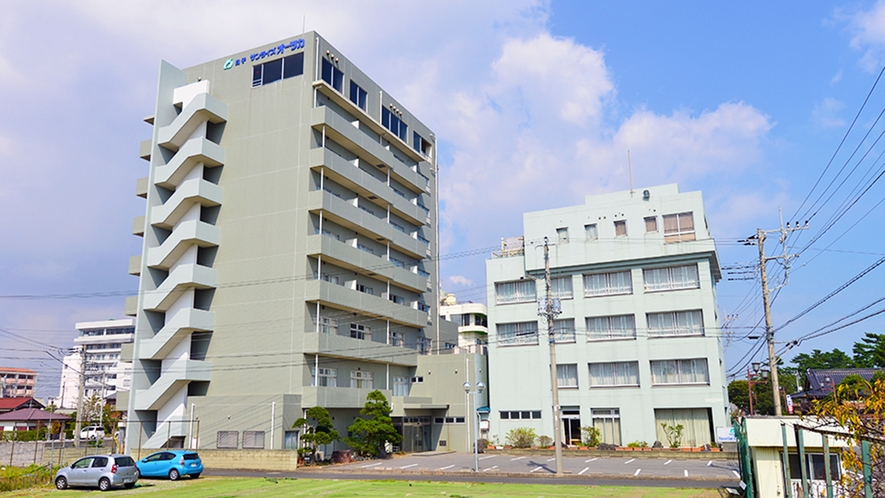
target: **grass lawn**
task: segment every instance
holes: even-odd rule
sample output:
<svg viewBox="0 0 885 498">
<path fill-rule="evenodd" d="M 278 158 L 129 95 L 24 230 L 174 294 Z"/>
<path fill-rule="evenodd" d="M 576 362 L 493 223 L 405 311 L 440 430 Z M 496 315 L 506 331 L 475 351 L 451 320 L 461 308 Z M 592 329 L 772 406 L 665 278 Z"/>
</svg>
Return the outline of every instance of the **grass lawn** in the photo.
<svg viewBox="0 0 885 498">
<path fill-rule="evenodd" d="M 425 497 L 446 498 L 507 497 L 608 497 L 627 498 L 640 497 L 647 498 L 694 497 L 717 498 L 721 495 L 714 489 L 692 489 L 636 487 L 585 486 L 528 484 L 454 483 L 426 481 L 410 481 L 374 480 L 368 481 L 342 480 L 246 478 L 217 477 L 204 477 L 197 480 L 184 479 L 174 482 L 159 480 L 140 480 L 132 490 L 115 490 L 109 494 L 104 494 L 97 490 L 91 492 L 104 496 L 131 495 L 147 495 L 161 497 L 216 497 L 221 498 L 246 497 L 280 497 L 303 496 L 344 497 Z M 60 491 L 47 487 L 3 493 L 4 498 L 83 496 L 83 489 Z"/>
</svg>

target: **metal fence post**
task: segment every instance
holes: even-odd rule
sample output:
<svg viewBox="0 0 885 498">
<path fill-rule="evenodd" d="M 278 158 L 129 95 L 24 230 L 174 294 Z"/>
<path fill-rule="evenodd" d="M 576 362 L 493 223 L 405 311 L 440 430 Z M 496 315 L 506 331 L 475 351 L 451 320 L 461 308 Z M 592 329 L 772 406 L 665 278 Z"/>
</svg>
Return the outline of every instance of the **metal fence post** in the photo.
<svg viewBox="0 0 885 498">
<path fill-rule="evenodd" d="M 834 490 L 832 481 L 830 461 L 830 456 L 828 438 L 827 434 L 820 434 L 822 438 L 822 444 L 824 459 L 825 478 L 827 493 L 827 498 L 834 498 Z"/>
<path fill-rule="evenodd" d="M 861 451 L 863 468 L 864 494 L 865 498 L 873 498 L 872 489 L 872 474 L 871 450 L 869 441 L 863 440 L 865 441 L 861 441 Z"/>
<path fill-rule="evenodd" d="M 804 442 L 804 435 L 800 426 L 794 424 L 793 428 L 796 440 L 800 469 L 800 475 L 803 498 L 809 498 L 809 492 L 808 473 Z"/>
<path fill-rule="evenodd" d="M 787 498 L 792 498 L 791 475 L 789 461 L 788 443 L 785 423 L 781 422 L 783 449 L 782 459 L 783 461 L 783 471 Z"/>
</svg>

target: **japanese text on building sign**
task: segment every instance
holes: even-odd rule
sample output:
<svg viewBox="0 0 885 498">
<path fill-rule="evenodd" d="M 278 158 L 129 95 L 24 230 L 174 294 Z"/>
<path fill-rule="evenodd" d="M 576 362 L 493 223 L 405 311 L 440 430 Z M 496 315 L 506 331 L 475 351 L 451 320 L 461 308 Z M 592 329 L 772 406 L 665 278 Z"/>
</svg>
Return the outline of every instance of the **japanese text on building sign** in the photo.
<svg viewBox="0 0 885 498">
<path fill-rule="evenodd" d="M 256 53 L 251 54 L 248 59 L 253 62 L 272 56 L 283 54 L 287 48 L 293 51 L 304 48 L 305 44 L 304 38 L 289 42 L 288 44 L 284 43 L 272 48 Z M 245 65 L 247 60 L 246 56 L 238 59 L 228 59 L 224 64 L 223 69 L 226 70 L 236 66 Z"/>
</svg>

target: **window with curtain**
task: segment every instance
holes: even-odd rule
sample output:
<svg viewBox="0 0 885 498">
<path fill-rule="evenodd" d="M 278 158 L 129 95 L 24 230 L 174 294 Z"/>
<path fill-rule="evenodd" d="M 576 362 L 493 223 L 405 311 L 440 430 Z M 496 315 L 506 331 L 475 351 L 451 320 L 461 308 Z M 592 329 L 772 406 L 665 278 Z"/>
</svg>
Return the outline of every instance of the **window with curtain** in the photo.
<svg viewBox="0 0 885 498">
<path fill-rule="evenodd" d="M 551 278 L 551 292 L 553 298 L 565 299 L 569 299 L 573 298 L 573 284 L 571 276 L 565 276 L 561 277 L 557 277 Z"/>
<path fill-rule="evenodd" d="M 622 339 L 627 338 L 633 339 L 636 337 L 635 320 L 633 315 L 618 315 L 620 316 L 586 317 L 587 339 L 591 340 Z"/>
<path fill-rule="evenodd" d="M 627 271 L 591 274 L 583 274 L 584 290 L 585 297 L 623 294 L 632 294 L 632 277 L 631 273 L 628 269 Z"/>
<path fill-rule="evenodd" d="M 577 364 L 559 364 L 556 366 L 557 376 L 557 388 L 578 388 L 577 369 Z"/>
<path fill-rule="evenodd" d="M 373 378 L 373 372 L 365 371 L 358 371 L 351 371 L 351 383 L 350 388 L 374 389 Z"/>
<path fill-rule="evenodd" d="M 331 368 L 321 368 L 317 369 L 313 367 L 310 367 L 312 381 L 312 385 L 324 387 L 337 387 L 337 369 Z M 320 375 L 316 375 L 318 371 Z"/>
<path fill-rule="evenodd" d="M 681 384 L 709 384 L 709 379 L 707 361 L 704 357 L 697 359 L 661 360 L 655 360 L 651 361 L 652 380 L 652 385 Z"/>
<path fill-rule="evenodd" d="M 556 231 L 558 244 L 567 244 L 569 241 L 568 230 L 567 226 L 562 228 L 557 228 Z"/>
<path fill-rule="evenodd" d="M 646 230 L 646 233 L 653 233 L 658 231 L 657 222 L 657 217 L 647 217 L 644 218 Z"/>
<path fill-rule="evenodd" d="M 680 311 L 656 313 L 647 313 L 648 333 L 648 337 L 658 337 L 688 335 L 704 335 L 704 328 L 701 310 L 692 310 L 688 311 Z"/>
<path fill-rule="evenodd" d="M 590 387 L 627 386 L 639 386 L 639 381 L 638 362 L 610 362 L 606 363 L 589 363 L 590 381 Z"/>
<path fill-rule="evenodd" d="M 620 220 L 618 221 L 614 221 L 615 236 L 618 237 L 627 236 L 627 228 L 625 220 Z"/>
<path fill-rule="evenodd" d="M 592 426 L 600 430 L 601 436 L 601 442 L 621 446 L 619 409 L 615 408 L 607 408 L 599 409 L 593 408 L 591 411 Z"/>
<path fill-rule="evenodd" d="M 554 320 L 553 326 L 555 341 L 557 343 L 568 343 L 576 341 L 576 337 L 575 322 L 573 318 L 568 319 Z"/>
<path fill-rule="evenodd" d="M 538 323 L 535 321 L 529 322 L 497 324 L 498 344 L 502 346 L 511 345 L 538 344 Z"/>
<path fill-rule="evenodd" d="M 527 279 L 509 282 L 501 282 L 495 283 L 496 295 L 496 304 L 504 304 L 526 302 L 532 302 L 536 300 L 536 285 L 534 279 L 528 278 Z"/>
<path fill-rule="evenodd" d="M 661 425 L 665 423 L 671 426 L 682 425 L 683 429 L 681 443 L 683 447 L 698 447 L 713 441 L 712 426 L 711 422 L 710 409 L 706 408 L 689 408 L 685 409 L 655 409 L 655 422 L 657 437 L 662 443 L 669 446 L 666 432 Z"/>
<path fill-rule="evenodd" d="M 699 288 L 699 277 L 698 268 L 696 264 L 691 265 L 645 269 L 643 271 L 644 287 L 646 291 L 676 290 L 681 289 Z"/>
<path fill-rule="evenodd" d="M 672 214 L 663 216 L 664 228 L 664 239 L 665 243 L 697 240 L 694 227 L 693 216 L 693 212 L 686 212 L 684 213 Z"/>
<path fill-rule="evenodd" d="M 320 333 L 325 333 L 335 335 L 337 335 L 338 331 L 338 319 L 322 316 L 319 319 L 319 325 L 318 329 Z M 313 321 L 316 326 L 317 323 L 316 316 Z"/>
<path fill-rule="evenodd" d="M 410 388 L 410 379 L 406 377 L 397 376 L 393 378 L 393 396 L 409 396 Z"/>
<path fill-rule="evenodd" d="M 585 235 L 585 240 L 598 240 L 598 230 L 596 224 L 588 224 L 584 225 Z"/>
</svg>

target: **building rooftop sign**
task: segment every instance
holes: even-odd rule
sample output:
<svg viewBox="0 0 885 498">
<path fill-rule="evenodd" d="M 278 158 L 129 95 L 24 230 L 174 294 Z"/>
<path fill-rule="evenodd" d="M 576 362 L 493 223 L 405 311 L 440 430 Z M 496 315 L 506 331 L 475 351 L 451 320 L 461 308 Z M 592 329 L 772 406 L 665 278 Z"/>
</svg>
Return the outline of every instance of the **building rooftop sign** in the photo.
<svg viewBox="0 0 885 498">
<path fill-rule="evenodd" d="M 292 51 L 304 48 L 305 42 L 303 38 L 300 39 L 291 41 L 287 44 L 283 42 L 279 45 L 263 51 L 254 53 L 249 56 L 249 60 L 253 62 L 275 55 L 282 55 L 287 47 Z M 236 59 L 231 58 L 226 61 L 223 67 L 224 71 L 230 69 L 236 66 L 245 65 L 247 58 L 243 57 Z"/>
</svg>

